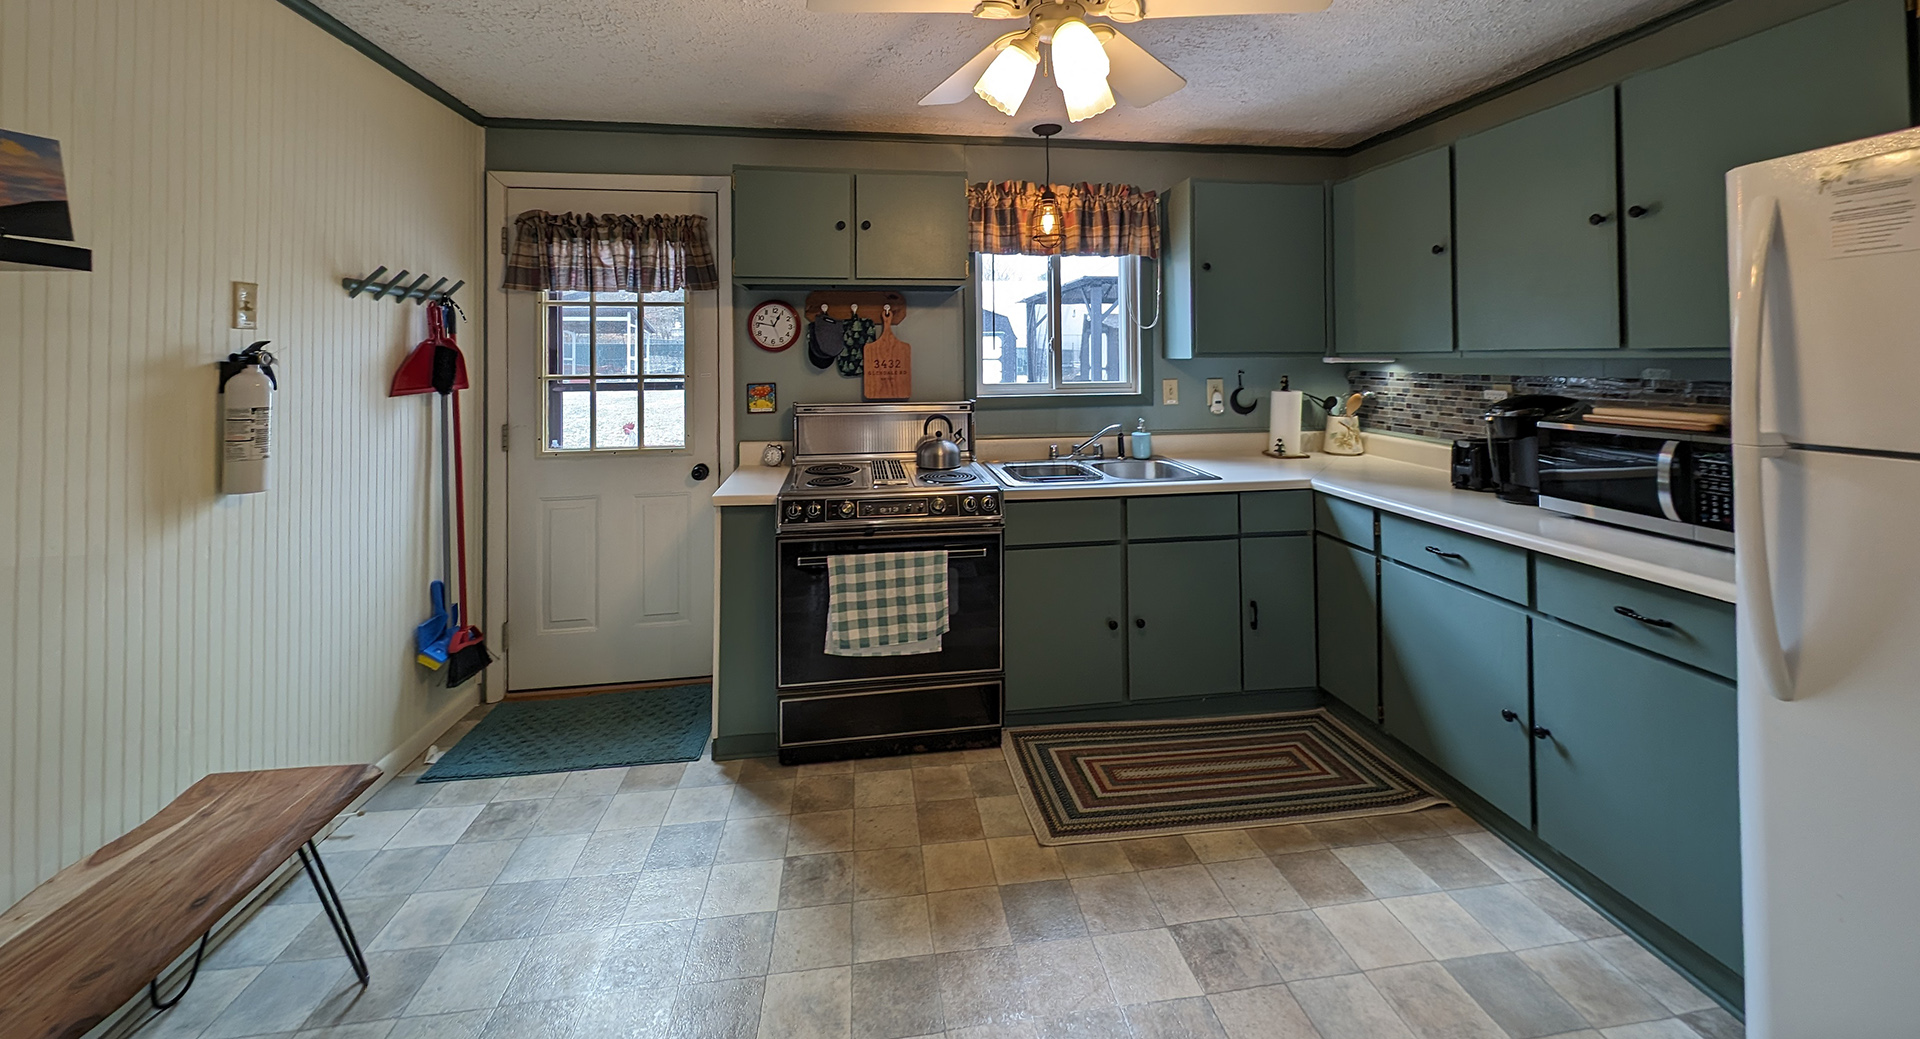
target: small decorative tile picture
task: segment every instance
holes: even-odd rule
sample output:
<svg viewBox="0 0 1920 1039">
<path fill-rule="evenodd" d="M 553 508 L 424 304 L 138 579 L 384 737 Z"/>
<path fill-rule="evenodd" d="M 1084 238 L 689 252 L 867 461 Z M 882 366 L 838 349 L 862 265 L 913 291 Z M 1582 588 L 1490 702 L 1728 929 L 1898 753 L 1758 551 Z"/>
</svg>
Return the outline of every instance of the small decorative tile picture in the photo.
<svg viewBox="0 0 1920 1039">
<path fill-rule="evenodd" d="M 748 412 L 752 414 L 773 413 L 777 410 L 776 383 L 748 383 L 746 387 Z"/>
</svg>

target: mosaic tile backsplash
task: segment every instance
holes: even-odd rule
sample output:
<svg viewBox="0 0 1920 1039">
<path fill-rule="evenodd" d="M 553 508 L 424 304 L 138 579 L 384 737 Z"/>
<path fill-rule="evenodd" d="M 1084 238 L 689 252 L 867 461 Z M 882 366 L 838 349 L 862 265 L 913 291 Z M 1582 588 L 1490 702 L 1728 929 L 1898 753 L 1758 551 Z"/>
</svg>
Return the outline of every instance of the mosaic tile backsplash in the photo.
<svg viewBox="0 0 1920 1039">
<path fill-rule="evenodd" d="M 1360 411 L 1363 429 L 1447 439 L 1483 434 L 1481 416 L 1491 402 L 1486 392 L 1510 384 L 1514 394 L 1556 394 L 1582 399 L 1673 405 L 1727 405 L 1730 401 L 1730 384 L 1724 381 L 1648 380 L 1634 378 L 1436 374 L 1389 371 L 1352 371 L 1347 376 L 1352 392 L 1373 392 Z"/>
</svg>

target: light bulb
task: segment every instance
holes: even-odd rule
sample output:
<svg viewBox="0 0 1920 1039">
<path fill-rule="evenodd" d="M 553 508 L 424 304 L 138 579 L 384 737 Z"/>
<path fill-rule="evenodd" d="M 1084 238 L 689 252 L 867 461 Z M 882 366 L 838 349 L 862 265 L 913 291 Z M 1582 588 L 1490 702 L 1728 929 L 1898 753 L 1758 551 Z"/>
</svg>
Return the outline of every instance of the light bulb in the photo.
<svg viewBox="0 0 1920 1039">
<path fill-rule="evenodd" d="M 976 94 L 1007 116 L 1015 115 L 1031 86 L 1038 63 L 1037 44 L 1027 44 L 1033 48 L 1031 52 L 1016 39 L 999 52 L 975 86 Z"/>
<path fill-rule="evenodd" d="M 1107 81 L 1111 65 L 1104 48 L 1088 25 L 1078 18 L 1068 18 L 1054 30 L 1052 37 L 1053 75 L 1062 92 L 1070 121 L 1079 122 L 1112 108 L 1115 101 Z"/>
<path fill-rule="evenodd" d="M 1030 220 L 1029 235 L 1035 245 L 1050 250 L 1062 242 L 1064 217 L 1057 199 L 1049 185 L 1045 187 L 1040 201 L 1037 205 Z"/>
</svg>

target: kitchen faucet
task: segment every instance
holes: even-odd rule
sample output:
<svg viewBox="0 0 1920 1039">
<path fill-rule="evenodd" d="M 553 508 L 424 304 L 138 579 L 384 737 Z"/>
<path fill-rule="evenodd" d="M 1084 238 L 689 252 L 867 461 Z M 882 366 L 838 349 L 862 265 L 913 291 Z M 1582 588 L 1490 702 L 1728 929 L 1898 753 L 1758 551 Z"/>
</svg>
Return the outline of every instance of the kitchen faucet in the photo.
<svg viewBox="0 0 1920 1039">
<path fill-rule="evenodd" d="M 1094 457 L 1104 458 L 1104 445 L 1099 444 L 1100 439 L 1109 433 L 1118 433 L 1122 428 L 1121 424 L 1113 423 L 1071 448 L 1068 455 L 1068 459 L 1080 459 L 1089 448 L 1095 449 Z M 1050 450 L 1050 457 L 1058 458 L 1058 445 L 1054 445 Z"/>
</svg>

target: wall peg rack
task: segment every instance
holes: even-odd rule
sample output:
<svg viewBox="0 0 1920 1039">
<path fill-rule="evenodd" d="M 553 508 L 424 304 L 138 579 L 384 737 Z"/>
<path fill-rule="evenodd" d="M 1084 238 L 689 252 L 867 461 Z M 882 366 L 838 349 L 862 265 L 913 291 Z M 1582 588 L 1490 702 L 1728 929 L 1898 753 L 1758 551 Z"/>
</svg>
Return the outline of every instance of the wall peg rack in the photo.
<svg viewBox="0 0 1920 1039">
<path fill-rule="evenodd" d="M 447 278 L 441 278 L 428 288 L 426 284 L 431 275 L 421 274 L 410 284 L 404 284 L 411 272 L 403 269 L 384 284 L 379 283 L 389 268 L 382 266 L 363 278 L 342 278 L 342 284 L 350 298 L 359 298 L 363 293 L 375 300 L 390 298 L 399 303 L 411 299 L 418 305 L 431 301 L 447 300 L 464 285 L 464 280 L 456 281 L 449 287 Z"/>
</svg>

